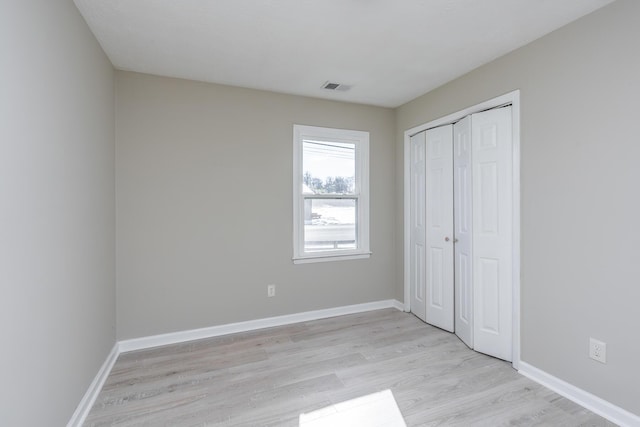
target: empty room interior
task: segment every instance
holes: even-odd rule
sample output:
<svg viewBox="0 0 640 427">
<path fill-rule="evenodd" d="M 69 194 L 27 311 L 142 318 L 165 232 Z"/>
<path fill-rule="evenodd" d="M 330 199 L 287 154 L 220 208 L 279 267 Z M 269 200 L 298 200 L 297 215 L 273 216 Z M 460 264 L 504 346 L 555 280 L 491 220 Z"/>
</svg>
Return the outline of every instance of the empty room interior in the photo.
<svg viewBox="0 0 640 427">
<path fill-rule="evenodd" d="M 0 263 L 3 384 L 0 417 L 1 426 L 206 425 L 242 426 L 595 425 L 640 426 L 640 231 L 628 225 L 640 219 L 640 139 L 631 136 L 640 98 L 640 2 L 633 0 L 575 0 L 243 1 L 3 0 L 0 16 Z"/>
</svg>

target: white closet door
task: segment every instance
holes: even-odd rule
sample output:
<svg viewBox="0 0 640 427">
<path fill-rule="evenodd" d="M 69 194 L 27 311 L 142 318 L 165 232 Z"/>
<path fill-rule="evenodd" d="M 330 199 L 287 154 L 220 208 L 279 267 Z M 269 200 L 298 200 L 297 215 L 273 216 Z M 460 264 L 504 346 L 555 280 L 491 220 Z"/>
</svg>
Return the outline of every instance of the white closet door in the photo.
<svg viewBox="0 0 640 427">
<path fill-rule="evenodd" d="M 512 140 L 511 107 L 505 107 L 472 115 L 473 211 L 473 271 L 474 293 L 473 297 L 474 317 L 473 337 L 475 350 L 509 361 L 512 360 L 512 230 L 513 223 L 512 212 L 513 193 L 512 182 Z"/>
<path fill-rule="evenodd" d="M 467 116 L 455 124 L 453 129 L 454 135 L 453 149 L 454 175 L 454 231 L 455 243 L 454 247 L 455 317 L 455 334 L 468 346 L 473 349 L 473 316 L 472 247 L 472 174 L 471 117 Z"/>
<path fill-rule="evenodd" d="M 450 332 L 454 331 L 453 240 L 453 125 L 446 125 L 426 131 L 426 294 L 426 322 Z"/>
<path fill-rule="evenodd" d="M 410 204 L 411 208 L 410 217 L 410 290 L 411 294 L 410 305 L 412 313 L 425 322 L 426 301 L 425 264 L 426 260 L 425 249 L 426 230 L 425 225 L 425 200 L 426 194 L 425 185 L 426 181 L 425 172 L 426 149 L 425 144 L 425 131 L 410 138 L 410 175 L 411 179 L 410 186 Z"/>
</svg>

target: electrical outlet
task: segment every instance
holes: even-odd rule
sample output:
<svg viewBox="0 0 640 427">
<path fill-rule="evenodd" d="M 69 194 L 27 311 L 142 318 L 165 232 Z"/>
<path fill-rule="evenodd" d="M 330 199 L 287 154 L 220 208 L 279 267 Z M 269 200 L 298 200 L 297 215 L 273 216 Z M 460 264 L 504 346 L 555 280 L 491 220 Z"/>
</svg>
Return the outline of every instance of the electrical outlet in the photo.
<svg viewBox="0 0 640 427">
<path fill-rule="evenodd" d="M 602 363 L 606 363 L 606 343 L 600 341 L 593 338 L 590 338 L 589 356 L 590 358 Z"/>
<path fill-rule="evenodd" d="M 269 284 L 267 287 L 267 296 L 270 297 L 274 297 L 276 293 L 276 285 L 274 284 Z"/>
</svg>

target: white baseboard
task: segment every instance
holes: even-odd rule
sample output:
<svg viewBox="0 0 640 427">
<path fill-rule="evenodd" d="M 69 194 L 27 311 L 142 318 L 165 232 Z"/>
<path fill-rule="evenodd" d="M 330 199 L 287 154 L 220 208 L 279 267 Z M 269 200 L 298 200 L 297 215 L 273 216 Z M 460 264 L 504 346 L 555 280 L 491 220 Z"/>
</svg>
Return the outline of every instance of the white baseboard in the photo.
<svg viewBox="0 0 640 427">
<path fill-rule="evenodd" d="M 389 308 L 395 308 L 402 311 L 404 307 L 398 300 L 385 300 L 373 302 L 339 307 L 292 314 L 216 326 L 157 335 L 119 341 L 119 349 L 121 353 L 166 345 L 219 336 L 223 335 L 297 323 L 314 320 Z"/>
<path fill-rule="evenodd" d="M 88 414 L 101 390 L 119 355 L 119 346 L 116 341 L 111 351 L 80 402 L 68 423 L 66 427 L 80 427 L 84 422 Z"/>
<path fill-rule="evenodd" d="M 565 397 L 618 425 L 626 427 L 636 427 L 640 426 L 640 416 L 634 414 L 575 386 L 560 379 L 525 362 L 520 361 L 519 366 L 519 373 Z"/>
</svg>

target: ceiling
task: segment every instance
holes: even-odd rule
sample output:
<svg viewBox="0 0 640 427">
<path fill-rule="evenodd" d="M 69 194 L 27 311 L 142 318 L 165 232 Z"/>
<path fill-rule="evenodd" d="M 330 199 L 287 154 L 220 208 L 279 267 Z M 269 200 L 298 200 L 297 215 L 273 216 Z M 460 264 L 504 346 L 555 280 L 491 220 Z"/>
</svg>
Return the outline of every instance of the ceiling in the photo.
<svg viewBox="0 0 640 427">
<path fill-rule="evenodd" d="M 181 0 L 73 0 L 113 64 L 117 69 L 293 94 L 389 107 L 396 107 L 607 4 L 613 0 Z M 321 88 L 328 81 L 351 86 L 349 91 L 331 91 Z"/>
</svg>

